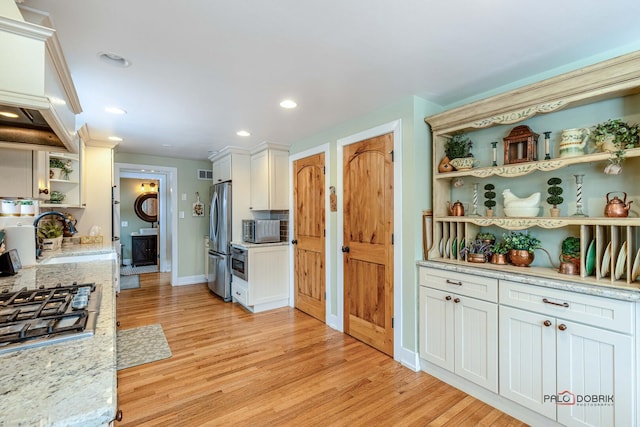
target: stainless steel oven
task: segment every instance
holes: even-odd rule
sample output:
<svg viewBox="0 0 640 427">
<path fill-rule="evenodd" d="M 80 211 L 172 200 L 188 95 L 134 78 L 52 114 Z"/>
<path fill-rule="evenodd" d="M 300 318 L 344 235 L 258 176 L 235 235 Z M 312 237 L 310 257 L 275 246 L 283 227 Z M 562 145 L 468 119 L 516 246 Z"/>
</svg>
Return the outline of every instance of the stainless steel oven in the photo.
<svg viewBox="0 0 640 427">
<path fill-rule="evenodd" d="M 231 271 L 233 275 L 242 279 L 248 282 L 248 250 L 244 248 L 236 246 L 231 246 Z"/>
</svg>

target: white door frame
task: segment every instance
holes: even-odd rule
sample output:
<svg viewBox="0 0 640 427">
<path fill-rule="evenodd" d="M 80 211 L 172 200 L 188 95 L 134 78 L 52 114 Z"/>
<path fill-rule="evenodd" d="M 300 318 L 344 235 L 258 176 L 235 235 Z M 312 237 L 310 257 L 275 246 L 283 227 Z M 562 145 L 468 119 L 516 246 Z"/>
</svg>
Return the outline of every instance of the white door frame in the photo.
<svg viewBox="0 0 640 427">
<path fill-rule="evenodd" d="M 289 156 L 289 174 L 291 186 L 291 190 L 289 193 L 290 218 L 289 227 L 289 236 L 293 239 L 296 211 L 294 210 L 293 191 L 294 173 L 293 162 L 320 153 L 324 153 L 325 159 L 325 172 L 324 176 L 325 194 L 325 287 L 326 294 L 325 299 L 325 323 L 331 327 L 337 330 L 336 315 L 332 315 L 332 297 L 330 277 L 331 277 L 331 265 L 330 248 L 335 246 L 333 235 L 329 231 L 331 227 L 330 203 L 329 198 L 331 160 L 330 153 L 330 144 L 328 143 Z M 290 271 L 290 287 L 289 291 L 290 295 L 290 306 L 294 308 L 295 304 L 294 246 L 290 245 L 289 259 Z"/>
<path fill-rule="evenodd" d="M 114 196 L 115 200 L 120 200 L 120 178 L 131 178 L 154 179 L 159 181 L 159 204 L 160 220 L 159 224 L 160 234 L 160 272 L 171 272 L 171 282 L 172 286 L 178 285 L 178 268 L 173 266 L 173 261 L 178 260 L 177 239 L 177 218 L 177 168 L 149 165 L 121 163 L 115 163 L 114 168 Z M 114 224 L 114 235 L 120 236 L 120 221 Z M 119 206 L 115 208 L 119 210 Z"/>
<path fill-rule="evenodd" d="M 344 244 L 343 239 L 344 232 L 343 157 L 344 147 L 351 144 L 388 133 L 393 132 L 394 170 L 394 222 L 393 227 L 395 239 L 394 252 L 394 315 L 394 360 L 401 360 L 403 322 L 402 317 L 403 310 L 402 289 L 403 278 L 402 265 L 402 237 L 401 219 L 403 215 L 402 204 L 402 123 L 400 119 L 337 140 L 337 192 L 339 199 L 337 214 L 337 244 L 335 248 L 340 260 L 337 264 L 337 294 L 338 330 L 344 331 L 344 265 L 341 248 Z"/>
</svg>

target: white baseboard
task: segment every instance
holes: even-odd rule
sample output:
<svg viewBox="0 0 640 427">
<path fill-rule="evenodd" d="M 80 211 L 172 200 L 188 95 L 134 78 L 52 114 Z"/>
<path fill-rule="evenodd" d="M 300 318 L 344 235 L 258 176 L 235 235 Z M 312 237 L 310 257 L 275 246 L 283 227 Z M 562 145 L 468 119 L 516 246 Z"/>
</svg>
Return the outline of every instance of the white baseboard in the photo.
<svg viewBox="0 0 640 427">
<path fill-rule="evenodd" d="M 409 350 L 401 346 L 399 353 L 394 356 L 394 360 L 398 361 L 400 363 L 404 366 L 416 372 L 421 370 L 419 355 L 417 352 Z"/>
<path fill-rule="evenodd" d="M 180 286 L 196 284 L 207 283 L 207 278 L 203 275 L 195 275 L 191 276 L 187 276 L 179 277 L 177 279 L 177 283 L 172 283 L 172 286 Z"/>
</svg>

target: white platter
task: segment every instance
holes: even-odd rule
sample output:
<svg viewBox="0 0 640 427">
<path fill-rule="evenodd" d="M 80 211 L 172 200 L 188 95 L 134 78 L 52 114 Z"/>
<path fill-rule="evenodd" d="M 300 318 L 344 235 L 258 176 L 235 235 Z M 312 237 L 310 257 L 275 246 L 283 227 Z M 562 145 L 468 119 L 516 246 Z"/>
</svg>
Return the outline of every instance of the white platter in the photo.
<svg viewBox="0 0 640 427">
<path fill-rule="evenodd" d="M 601 266 L 601 270 L 600 275 L 601 277 L 605 277 L 609 272 L 611 257 L 610 259 L 611 251 L 611 246 L 612 244 L 613 243 L 609 242 L 605 250 Z"/>
</svg>

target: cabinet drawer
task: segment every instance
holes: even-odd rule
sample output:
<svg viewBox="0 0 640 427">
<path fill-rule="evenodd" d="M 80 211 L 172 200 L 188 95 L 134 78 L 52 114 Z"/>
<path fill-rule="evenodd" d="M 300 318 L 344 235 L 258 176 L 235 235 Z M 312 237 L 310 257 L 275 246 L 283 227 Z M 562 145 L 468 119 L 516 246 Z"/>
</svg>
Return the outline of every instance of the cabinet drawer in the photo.
<svg viewBox="0 0 640 427">
<path fill-rule="evenodd" d="M 236 282 L 232 280 L 232 299 L 237 302 L 245 306 L 248 306 L 248 291 L 245 287 L 240 285 Z"/>
<path fill-rule="evenodd" d="M 419 267 L 419 282 L 420 286 L 425 286 L 449 292 L 454 292 L 460 295 L 468 296 L 492 302 L 497 302 L 498 298 L 498 293 L 497 289 L 498 283 L 497 279 L 487 278 L 473 275 L 423 267 Z"/>
<path fill-rule="evenodd" d="M 634 303 L 595 296 L 582 294 L 507 281 L 500 281 L 500 287 L 499 296 L 501 305 L 507 305 L 559 318 L 576 321 L 581 323 L 628 334 L 633 333 Z"/>
</svg>

